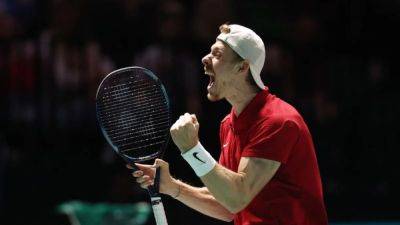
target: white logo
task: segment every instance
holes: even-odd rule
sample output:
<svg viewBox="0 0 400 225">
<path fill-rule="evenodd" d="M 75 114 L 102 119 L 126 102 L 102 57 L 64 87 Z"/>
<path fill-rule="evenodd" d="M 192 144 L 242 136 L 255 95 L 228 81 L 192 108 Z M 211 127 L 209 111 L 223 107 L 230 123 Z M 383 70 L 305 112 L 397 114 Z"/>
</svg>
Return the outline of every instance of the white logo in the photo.
<svg viewBox="0 0 400 225">
<path fill-rule="evenodd" d="M 223 148 L 227 147 L 229 143 L 230 142 L 223 144 Z"/>
</svg>

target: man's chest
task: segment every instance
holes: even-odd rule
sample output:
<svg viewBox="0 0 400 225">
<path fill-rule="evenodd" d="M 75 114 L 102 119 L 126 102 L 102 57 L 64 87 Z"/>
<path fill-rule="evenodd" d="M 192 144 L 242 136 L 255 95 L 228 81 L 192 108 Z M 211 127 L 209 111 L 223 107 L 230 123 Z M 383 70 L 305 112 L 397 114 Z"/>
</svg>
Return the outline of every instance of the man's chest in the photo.
<svg viewBox="0 0 400 225">
<path fill-rule="evenodd" d="M 223 163 L 225 167 L 235 172 L 237 172 L 241 157 L 242 157 L 242 153 L 248 143 L 247 136 L 247 134 L 243 132 L 241 133 L 236 133 L 231 130 L 229 130 L 224 136 L 221 141 L 221 158 Z"/>
</svg>

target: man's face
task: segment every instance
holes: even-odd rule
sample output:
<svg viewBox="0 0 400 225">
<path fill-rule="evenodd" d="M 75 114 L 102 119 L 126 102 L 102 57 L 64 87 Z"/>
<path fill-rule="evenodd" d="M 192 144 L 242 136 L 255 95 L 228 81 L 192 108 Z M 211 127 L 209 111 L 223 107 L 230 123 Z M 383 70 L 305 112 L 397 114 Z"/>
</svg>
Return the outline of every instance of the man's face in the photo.
<svg viewBox="0 0 400 225">
<path fill-rule="evenodd" d="M 231 48 L 222 42 L 218 40 L 211 46 L 211 52 L 202 58 L 202 62 L 204 66 L 204 70 L 206 75 L 210 76 L 210 81 L 207 88 L 208 94 L 207 96 L 210 101 L 217 101 L 227 97 L 232 91 L 232 85 L 235 80 L 235 59 L 236 55 Z"/>
</svg>

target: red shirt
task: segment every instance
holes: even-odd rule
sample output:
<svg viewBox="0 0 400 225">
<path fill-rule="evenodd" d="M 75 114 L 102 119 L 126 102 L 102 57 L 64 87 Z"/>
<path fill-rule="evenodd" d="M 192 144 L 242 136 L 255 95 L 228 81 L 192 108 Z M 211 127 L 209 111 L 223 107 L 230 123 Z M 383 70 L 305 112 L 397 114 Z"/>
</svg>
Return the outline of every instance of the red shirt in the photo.
<svg viewBox="0 0 400 225">
<path fill-rule="evenodd" d="M 236 214 L 234 220 L 234 225 L 324 225 L 328 224 L 323 198 L 323 194 L 321 180 L 311 134 L 301 116 L 292 106 L 270 93 L 267 87 L 253 99 L 238 117 L 235 114 L 234 110 L 222 120 L 220 129 L 221 151 L 219 163 L 232 171 L 237 172 L 241 157 L 258 157 L 281 162 L 281 166 L 273 177 L 244 210 Z"/>
</svg>

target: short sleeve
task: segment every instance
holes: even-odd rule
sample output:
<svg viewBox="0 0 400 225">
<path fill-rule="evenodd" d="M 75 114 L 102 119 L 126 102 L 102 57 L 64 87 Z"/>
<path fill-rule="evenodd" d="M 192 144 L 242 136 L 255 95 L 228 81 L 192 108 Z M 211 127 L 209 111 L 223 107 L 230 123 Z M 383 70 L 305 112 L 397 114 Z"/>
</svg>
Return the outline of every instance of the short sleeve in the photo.
<svg viewBox="0 0 400 225">
<path fill-rule="evenodd" d="M 289 157 L 292 150 L 298 139 L 299 135 L 299 129 L 298 124 L 291 120 L 283 120 L 270 122 L 265 121 L 256 127 L 254 129 L 251 133 L 252 135 L 248 137 L 249 139 L 248 144 L 244 148 L 242 153 L 242 157 L 255 157 L 268 159 L 276 161 L 283 163 L 286 163 Z"/>
</svg>

